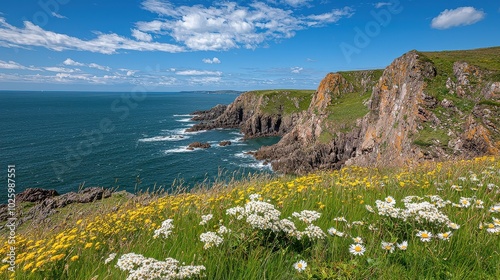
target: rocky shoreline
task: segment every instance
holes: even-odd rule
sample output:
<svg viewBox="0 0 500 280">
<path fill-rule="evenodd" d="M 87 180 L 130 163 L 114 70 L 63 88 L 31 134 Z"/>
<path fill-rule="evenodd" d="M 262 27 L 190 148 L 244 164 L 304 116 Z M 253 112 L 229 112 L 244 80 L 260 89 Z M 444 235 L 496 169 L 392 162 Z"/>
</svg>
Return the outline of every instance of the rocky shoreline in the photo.
<svg viewBox="0 0 500 280">
<path fill-rule="evenodd" d="M 16 226 L 18 226 L 28 221 L 35 222 L 40 222 L 44 221 L 61 209 L 71 204 L 86 204 L 110 198 L 114 194 L 118 194 L 112 190 L 100 187 L 89 187 L 76 192 L 71 192 L 60 195 L 56 190 L 49 190 L 38 188 L 29 188 L 16 195 L 16 208 L 20 209 L 17 214 Z M 2 204 L 0 207 L 0 222 L 6 222 L 10 216 L 8 213 L 8 208 L 6 204 Z M 120 194 L 123 194 L 129 198 L 135 197 L 135 195 L 121 190 Z M 26 208 L 20 206 L 27 203 L 31 204 L 30 207 Z M 0 226 L 0 230 L 4 227 Z"/>
</svg>

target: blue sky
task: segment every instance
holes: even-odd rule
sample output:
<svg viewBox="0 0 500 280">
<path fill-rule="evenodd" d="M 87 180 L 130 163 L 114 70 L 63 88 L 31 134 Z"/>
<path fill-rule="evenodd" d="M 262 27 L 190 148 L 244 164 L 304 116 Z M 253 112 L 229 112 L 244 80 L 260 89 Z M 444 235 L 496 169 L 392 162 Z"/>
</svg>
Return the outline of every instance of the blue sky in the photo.
<svg viewBox="0 0 500 280">
<path fill-rule="evenodd" d="M 364 69 L 384 68 L 395 58 L 410 50 L 450 50 L 500 46 L 500 2 L 487 0 L 413 0 L 352 1 L 348 0 L 268 0 L 246 1 L 137 0 L 127 1 L 95 0 L 21 0 L 0 2 L 0 90 L 62 90 L 127 91 L 140 89 L 150 91 L 209 90 L 235 89 L 242 90 L 281 88 L 300 88 L 315 89 L 322 78 L 329 72 Z"/>
</svg>

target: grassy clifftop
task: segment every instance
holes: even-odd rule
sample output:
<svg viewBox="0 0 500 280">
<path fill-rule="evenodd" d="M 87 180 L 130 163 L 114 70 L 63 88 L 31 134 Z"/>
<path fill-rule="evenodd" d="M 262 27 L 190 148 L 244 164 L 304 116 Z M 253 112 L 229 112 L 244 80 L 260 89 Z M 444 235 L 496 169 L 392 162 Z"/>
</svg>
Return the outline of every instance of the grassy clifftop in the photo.
<svg viewBox="0 0 500 280">
<path fill-rule="evenodd" d="M 282 112 L 286 114 L 299 113 L 303 111 L 307 110 L 310 103 L 315 90 L 301 90 L 279 89 L 275 90 L 268 90 L 252 91 L 247 94 L 254 94 L 265 99 L 262 103 L 260 108 L 264 113 L 271 114 L 276 114 Z"/>
<path fill-rule="evenodd" d="M 423 164 L 412 169 L 382 169 L 351 167 L 337 171 L 318 173 L 300 177 L 285 177 L 280 179 L 256 178 L 227 185 L 218 185 L 209 190 L 201 190 L 165 196 L 142 196 L 131 200 L 117 201 L 115 206 L 102 208 L 95 212 L 74 208 L 74 217 L 49 230 L 38 228 L 18 229 L 16 243 L 16 279 L 159 279 L 152 276 L 158 272 L 167 279 L 187 278 L 222 279 L 366 279 L 500 279 L 500 161 L 492 156 L 466 161 Z M 10 275 L 9 264 L 4 264 L 0 269 L 5 280 Z M 0 251 L 4 257 L 11 248 L 6 242 Z M 307 264 L 303 271 L 296 270 L 301 259 Z M 54 216 L 53 222 L 62 217 Z"/>
</svg>

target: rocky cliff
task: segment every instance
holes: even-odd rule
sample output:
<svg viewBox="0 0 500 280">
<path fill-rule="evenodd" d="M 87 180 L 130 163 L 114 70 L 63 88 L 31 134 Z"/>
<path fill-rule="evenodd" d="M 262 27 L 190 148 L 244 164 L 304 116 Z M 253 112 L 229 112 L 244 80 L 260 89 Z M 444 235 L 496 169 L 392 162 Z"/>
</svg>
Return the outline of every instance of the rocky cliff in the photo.
<svg viewBox="0 0 500 280">
<path fill-rule="evenodd" d="M 284 135 L 280 142 L 273 146 L 261 148 L 256 154 L 257 158 L 270 160 L 274 169 L 288 173 L 303 173 L 316 169 L 338 168 L 346 164 L 367 165 L 400 165 L 425 160 L 468 157 L 499 153 L 500 143 L 500 47 L 469 51 L 425 53 L 411 51 L 398 58 L 383 71 L 367 71 L 331 73 L 324 78 L 313 97 L 309 107 L 300 117 L 292 130 Z"/>
<path fill-rule="evenodd" d="M 246 138 L 269 136 L 280 136 L 285 134 L 290 131 L 310 103 L 314 91 L 286 90 L 277 90 L 273 91 L 253 91 L 245 93 L 236 98 L 236 100 L 225 108 L 223 112 L 219 114 L 212 114 L 213 118 L 205 118 L 206 114 L 201 117 L 195 117 L 194 120 L 203 120 L 188 130 L 190 131 L 207 130 L 217 128 L 239 128 Z M 209 110 L 208 112 L 214 112 Z"/>
</svg>

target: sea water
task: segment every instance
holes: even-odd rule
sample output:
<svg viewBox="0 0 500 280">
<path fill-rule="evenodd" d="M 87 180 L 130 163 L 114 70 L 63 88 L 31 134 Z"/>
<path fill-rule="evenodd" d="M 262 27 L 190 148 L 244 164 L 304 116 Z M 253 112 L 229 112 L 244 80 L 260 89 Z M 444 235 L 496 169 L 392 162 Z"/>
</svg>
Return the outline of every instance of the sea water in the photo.
<svg viewBox="0 0 500 280">
<path fill-rule="evenodd" d="M 278 138 L 267 138 L 243 140 L 243 136 L 237 129 L 220 129 L 189 133 L 184 131 L 194 124 L 189 114 L 197 110 L 208 109 L 218 104 L 229 104 L 236 98 L 237 94 L 213 94 L 194 92 L 160 93 L 57 92 L 0 92 L 0 163 L 6 177 L 8 165 L 16 165 L 16 183 L 17 193 L 28 187 L 54 189 L 61 193 L 76 191 L 81 187 L 99 186 L 116 188 L 133 192 L 162 188 L 169 190 L 174 182 L 181 182 L 188 187 L 204 181 L 210 182 L 216 179 L 226 179 L 256 172 L 271 172 L 270 167 L 256 160 L 246 152 L 257 150 L 261 145 L 270 145 L 277 142 Z M 187 146 L 194 141 L 211 143 L 212 148 L 187 150 Z M 231 141 L 233 145 L 222 147 L 217 144 L 225 139 Z"/>
</svg>

